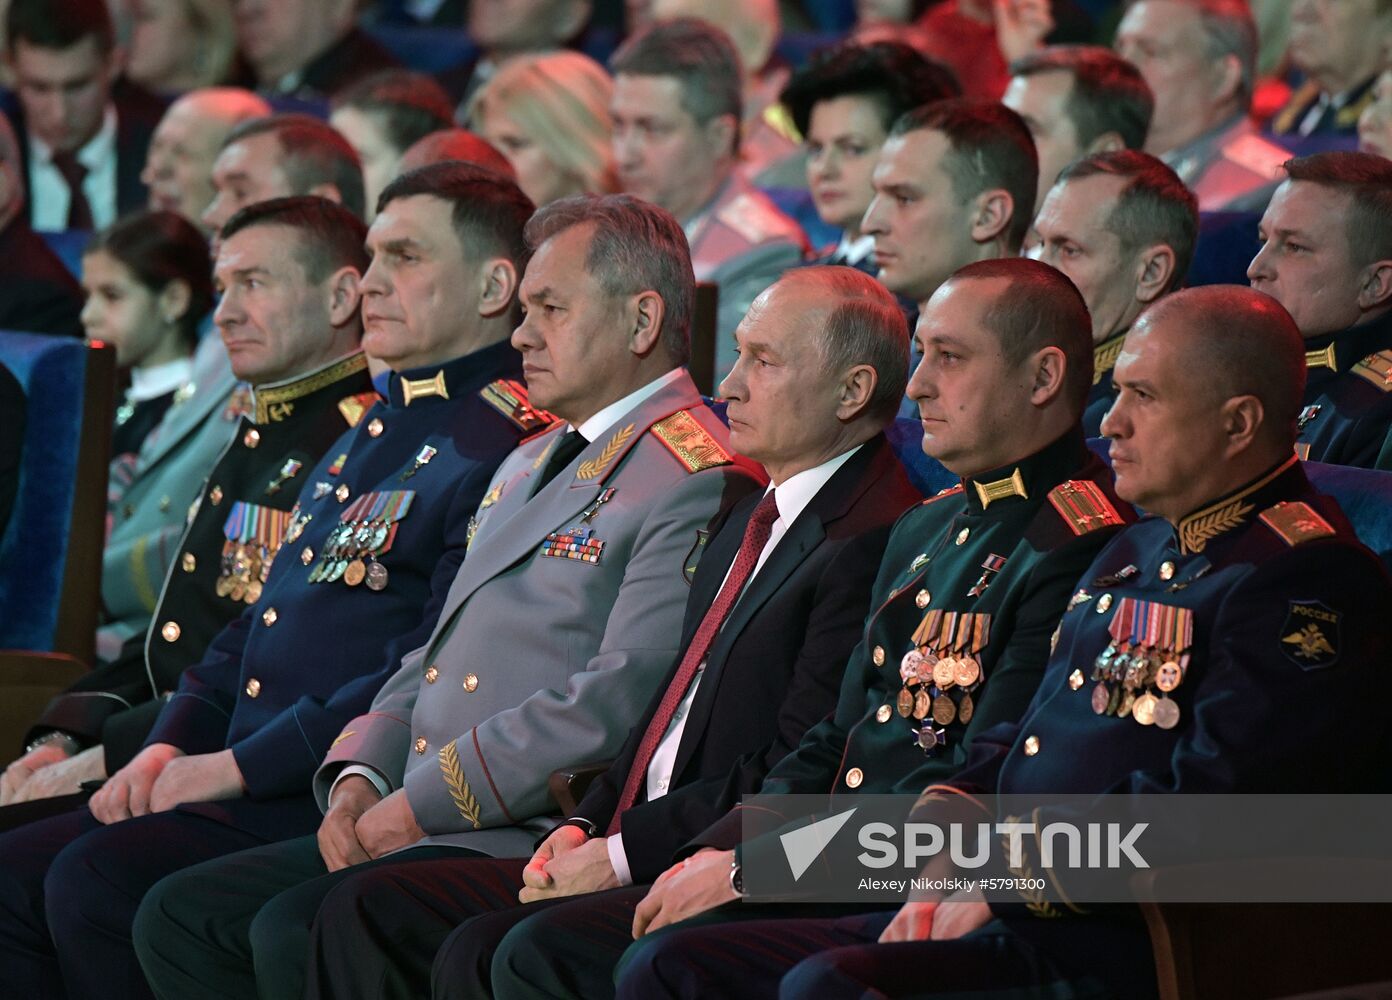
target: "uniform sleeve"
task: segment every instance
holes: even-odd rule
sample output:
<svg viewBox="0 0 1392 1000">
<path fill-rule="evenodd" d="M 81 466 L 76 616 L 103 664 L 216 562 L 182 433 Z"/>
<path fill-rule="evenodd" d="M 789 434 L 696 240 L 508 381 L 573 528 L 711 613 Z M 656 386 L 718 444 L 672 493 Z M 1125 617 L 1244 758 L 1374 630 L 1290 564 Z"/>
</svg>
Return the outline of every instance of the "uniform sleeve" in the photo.
<svg viewBox="0 0 1392 1000">
<path fill-rule="evenodd" d="M 52 699 L 25 737 L 26 743 L 44 732 L 60 730 L 76 737 L 86 746 L 101 742 L 104 725 L 109 717 L 151 700 L 154 696 L 144 662 L 144 635 L 133 637 L 124 644 L 117 659 L 98 666 L 78 679 L 66 691 Z"/>
<path fill-rule="evenodd" d="M 565 692 L 542 689 L 516 706 L 496 714 L 440 749 L 439 766 L 414 768 L 404 783 L 410 803 L 421 827 L 432 835 L 514 824 L 517 818 L 544 815 L 552 811 L 547 779 L 553 770 L 581 761 L 612 758 L 677 652 L 688 588 L 682 570 L 698 529 L 705 529 L 721 508 L 757 484 L 732 465 L 691 475 L 666 493 L 641 524 L 608 616 L 597 653 L 570 678 Z"/>
<path fill-rule="evenodd" d="M 240 685 L 240 666 L 255 606 L 230 622 L 213 640 L 201 661 L 183 672 L 177 690 L 161 711 L 146 741 L 146 745 L 165 742 L 189 754 L 213 753 L 224 749 L 229 725 Z"/>
</svg>

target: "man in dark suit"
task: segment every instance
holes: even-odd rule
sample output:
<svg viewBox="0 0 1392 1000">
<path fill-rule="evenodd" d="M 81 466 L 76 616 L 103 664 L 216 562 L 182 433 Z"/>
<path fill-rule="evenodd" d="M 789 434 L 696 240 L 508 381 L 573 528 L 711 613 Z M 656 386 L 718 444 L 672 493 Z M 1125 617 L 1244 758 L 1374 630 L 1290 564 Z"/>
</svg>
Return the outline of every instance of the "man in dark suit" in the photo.
<svg viewBox="0 0 1392 1000">
<path fill-rule="evenodd" d="M 307 101 L 326 101 L 340 88 L 377 71 L 399 68 L 399 62 L 384 48 L 354 24 L 359 4 L 354 0 L 235 0 L 234 7 L 239 48 L 246 62 L 250 78 L 238 81 L 268 96 L 291 97 Z"/>
<path fill-rule="evenodd" d="M 14 78 L 17 97 L 16 126 L 20 134 L 30 197 L 30 221 L 39 231 L 102 229 L 123 213 L 145 207 L 148 192 L 140 177 L 152 136 L 166 103 L 120 78 L 119 54 L 105 0 L 12 0 L 6 15 L 6 56 Z"/>
<path fill-rule="evenodd" d="M 925 358 L 908 384 L 924 426 L 924 450 L 964 480 L 901 517 L 888 543 L 872 595 L 863 638 L 853 651 L 834 714 L 810 730 L 796 749 L 771 769 L 758 790 L 765 795 L 818 795 L 835 811 L 852 807 L 865 795 L 913 794 L 961 769 L 978 735 L 998 723 L 1017 720 L 1028 705 L 1049 657 L 1050 639 L 1080 574 L 1132 513 L 1111 491 L 1109 470 L 1086 447 L 1078 421 L 1091 380 L 1090 323 L 1081 297 L 1059 272 L 1033 261 L 1011 258 L 978 262 L 957 271 L 928 299 L 916 333 Z M 565 907 L 535 911 L 505 934 L 490 965 L 477 946 L 498 937 L 500 917 L 490 914 L 463 925 L 443 947 L 435 968 L 436 996 L 602 996 L 612 991 L 616 964 L 631 945 L 646 952 L 655 942 L 634 937 L 698 914 L 722 937 L 722 954 L 710 976 L 738 960 L 742 973 L 707 996 L 775 994 L 765 969 L 777 968 L 776 944 L 752 959 L 737 945 L 724 945 L 746 918 L 788 916 L 792 903 L 769 908 L 737 903 L 741 890 L 742 809 L 732 810 L 682 846 L 679 863 L 649 888 L 618 889 L 589 901 L 584 914 Z"/>
<path fill-rule="evenodd" d="M 5 115 L 0 112 L 0 329 L 79 336 L 83 333 L 80 315 L 84 300 L 81 288 L 62 262 L 32 229 L 24 212 L 26 198 L 23 163 L 19 145 Z"/>
<path fill-rule="evenodd" d="M 435 947 L 465 918 L 488 909 L 516 906 L 519 887 L 524 901 L 559 901 L 609 886 L 651 881 L 683 842 L 733 805 L 833 707 L 846 657 L 859 634 L 876 567 L 894 519 L 917 500 L 883 435 L 907 376 L 907 349 L 893 297 L 872 279 L 846 267 L 792 271 L 758 300 L 738 333 L 743 358 L 720 388 L 730 405 L 731 445 L 767 466 L 773 486 L 744 499 L 716 524 L 691 582 L 679 653 L 612 766 L 596 781 L 571 818 L 553 830 L 532 858 L 440 858 L 379 866 L 324 885 L 317 895 L 333 890 L 313 930 L 312 994 L 353 996 L 358 983 L 388 981 L 401 993 L 426 993 Z M 304 948 L 269 953 L 255 947 L 260 987 L 299 980 Z M 275 922 L 292 912 L 279 899 L 263 910 L 252 941 L 303 940 L 300 934 L 277 934 Z M 188 935 L 170 933 L 167 921 L 146 926 L 152 951 L 166 956 Z M 199 981 L 228 981 L 220 964 L 187 966 Z M 413 942 L 409 948 L 382 949 L 371 944 L 383 933 Z M 208 867 L 198 890 L 181 895 L 200 899 L 221 880 Z M 495 889 L 481 898 L 473 886 L 481 880 Z M 223 937 L 198 934 L 201 949 Z M 428 890 L 437 905 L 420 905 Z"/>
</svg>

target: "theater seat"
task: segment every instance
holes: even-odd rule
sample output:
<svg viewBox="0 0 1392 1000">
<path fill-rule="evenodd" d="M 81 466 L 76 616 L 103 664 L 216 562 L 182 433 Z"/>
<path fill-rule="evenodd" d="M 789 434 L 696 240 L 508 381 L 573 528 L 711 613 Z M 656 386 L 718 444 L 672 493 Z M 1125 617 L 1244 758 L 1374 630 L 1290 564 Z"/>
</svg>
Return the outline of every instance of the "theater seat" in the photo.
<svg viewBox="0 0 1392 1000">
<path fill-rule="evenodd" d="M 92 233 L 87 230 L 74 229 L 50 232 L 41 232 L 37 234 L 62 262 L 68 270 L 77 280 L 81 281 L 81 259 L 85 249 L 91 241 Z"/>
<path fill-rule="evenodd" d="M 1261 246 L 1257 235 L 1261 214 L 1245 212 L 1201 212 L 1199 231 L 1194 254 L 1185 282 L 1190 287 L 1218 284 L 1232 284 L 1247 285 L 1246 270 Z"/>
<path fill-rule="evenodd" d="M 115 352 L 112 347 L 22 333 L 0 332 L 0 362 L 13 372 L 27 396 L 27 421 L 17 497 L 9 525 L 0 541 L 0 756 L 15 745 L 49 699 L 91 666 L 99 606 L 107 473 L 115 385 Z"/>
<path fill-rule="evenodd" d="M 959 477 L 945 469 L 938 461 L 927 456 L 922 450 L 923 429 L 921 423 L 915 419 L 900 417 L 885 431 L 892 447 L 911 483 L 927 498 L 959 483 Z"/>
<path fill-rule="evenodd" d="M 368 34 L 408 68 L 422 73 L 433 74 L 455 68 L 475 57 L 477 50 L 462 29 L 456 29 L 392 25 L 375 25 L 368 29 Z"/>
</svg>

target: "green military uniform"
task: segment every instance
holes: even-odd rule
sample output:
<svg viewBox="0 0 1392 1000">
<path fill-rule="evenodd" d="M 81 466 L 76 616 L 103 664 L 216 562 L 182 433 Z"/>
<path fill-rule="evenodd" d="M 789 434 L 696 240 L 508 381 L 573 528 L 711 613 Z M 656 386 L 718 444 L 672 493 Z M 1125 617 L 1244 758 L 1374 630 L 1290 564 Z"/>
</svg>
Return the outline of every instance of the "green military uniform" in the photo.
<svg viewBox="0 0 1392 1000">
<path fill-rule="evenodd" d="M 239 416 L 235 434 L 207 477 L 193 508 L 184 507 L 188 524 L 174 547 L 176 555 L 162 584 L 149 633 L 128 639 L 116 659 L 98 668 L 50 703 L 29 736 L 57 730 L 75 735 L 81 743 L 105 744 L 108 774 L 137 753 L 163 701 L 154 696 L 175 687 L 184 669 L 199 662 L 213 637 L 257 599 L 289 523 L 290 511 L 305 479 L 337 437 L 356 423 L 375 400 L 364 356 L 358 352 L 309 374 L 251 391 L 248 412 Z"/>
</svg>

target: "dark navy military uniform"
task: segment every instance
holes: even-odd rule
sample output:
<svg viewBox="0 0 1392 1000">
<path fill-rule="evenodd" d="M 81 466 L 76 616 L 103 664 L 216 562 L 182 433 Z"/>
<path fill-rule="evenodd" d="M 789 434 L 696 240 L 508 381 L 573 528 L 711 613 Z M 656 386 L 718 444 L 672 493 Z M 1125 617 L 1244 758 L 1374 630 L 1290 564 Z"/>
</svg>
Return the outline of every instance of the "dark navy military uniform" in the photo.
<svg viewBox="0 0 1392 1000">
<path fill-rule="evenodd" d="M 248 789 L 245 798 L 199 804 L 102 827 L 84 810 L 31 824 L 0 838 L 0 977 L 19 994 L 54 995 L 59 973 L 72 995 L 148 992 L 129 941 L 131 919 L 144 890 L 169 872 L 232 851 L 314 831 L 321 819 L 310 792 L 310 778 L 344 723 L 367 709 L 377 689 L 399 666 L 400 655 L 426 642 L 466 550 L 469 521 L 498 465 L 526 434 L 549 423 L 549 416 L 528 410 L 519 384 L 520 357 L 505 341 L 441 366 L 391 375 L 388 400 L 377 402 L 308 475 L 284 543 L 258 601 L 216 637 L 201 662 L 187 670 L 155 724 L 148 742 L 171 744 L 192 755 L 231 749 Z M 356 560 L 365 564 L 357 585 L 349 585 L 348 565 Z M 327 552 L 335 555 L 327 576 L 320 567 Z"/>
<path fill-rule="evenodd" d="M 1307 136 L 1322 135 L 1355 135 L 1362 111 L 1374 101 L 1374 89 L 1377 78 L 1377 73 L 1350 90 L 1345 98 L 1336 106 L 1333 101 L 1326 102 L 1312 128 L 1302 129 L 1305 120 L 1321 100 L 1323 93 L 1317 82 L 1308 80 L 1298 88 L 1287 103 L 1272 119 L 1270 130 L 1277 135 L 1296 133 Z"/>
<path fill-rule="evenodd" d="M 1299 419 L 1296 452 L 1303 459 L 1333 464 L 1392 470 L 1392 334 L 1392 310 L 1371 321 L 1338 333 L 1306 340 L 1308 377 L 1303 409 Z"/>
<path fill-rule="evenodd" d="M 1392 683 L 1386 667 L 1385 621 L 1392 604 L 1392 587 L 1376 557 L 1357 541 L 1335 502 L 1313 490 L 1293 458 L 1251 484 L 1189 515 L 1176 525 L 1148 517 L 1112 541 L 1082 578 L 1061 623 L 1055 651 L 1032 705 L 1018 723 L 1003 725 L 977 739 L 972 761 L 950 784 L 965 790 L 1020 794 L 1386 792 L 1386 706 Z M 991 903 L 996 919 L 962 940 L 844 947 L 809 958 L 783 981 L 782 997 L 925 996 L 956 988 L 1016 987 L 1091 978 L 1115 996 L 1146 997 L 1156 992 L 1149 940 L 1138 913 L 1117 907 L 1095 908 L 1029 894 L 1014 903 Z M 1164 680 L 1155 667 L 1128 692 L 1136 698 L 1123 715 L 1127 684 L 1094 679 L 1098 661 L 1126 629 L 1113 624 L 1130 601 L 1182 610 L 1192 627 L 1186 668 Z M 820 949 L 873 940 L 879 928 L 828 920 L 818 929 Z M 1025 866 L 1068 891 L 1060 873 L 1043 868 L 1033 842 L 1025 838 Z M 1144 696 L 1172 702 L 1170 709 L 1137 711 Z M 1043 808 L 1031 819 L 1042 827 L 1054 818 Z M 1151 646 L 1168 659 L 1164 638 Z"/>
<path fill-rule="evenodd" d="M 1127 330 L 1122 330 L 1111 335 L 1094 348 L 1094 365 L 1093 386 L 1089 393 L 1082 420 L 1084 433 L 1090 438 L 1101 437 L 1101 423 L 1118 395 L 1113 382 L 1113 371 L 1123 346 Z"/>
<path fill-rule="evenodd" d="M 796 750 L 773 767 L 758 790 L 763 794 L 832 794 L 829 810 L 848 808 L 859 793 L 916 793 L 960 769 L 977 733 L 1023 714 L 1042 676 L 1052 634 L 1077 579 L 1111 535 L 1133 518 L 1129 507 L 1114 496 L 1107 467 L 1087 449 L 1080 430 L 1075 430 L 1020 462 L 967 481 L 914 508 L 901 517 L 890 538 L 873 593 L 864 636 L 851 655 L 834 715 L 810 730 Z M 546 909 L 523 921 L 503 939 L 491 968 L 492 988 L 500 995 L 574 995 L 566 984 L 585 980 L 584 995 L 610 981 L 614 963 L 629 944 L 632 911 L 646 886 L 596 896 L 586 933 L 559 933 Z M 704 846 L 728 849 L 740 844 L 742 817 L 735 809 L 694 840 L 685 853 Z M 927 655 L 974 658 L 976 667 L 938 682 L 910 659 Z M 744 979 L 749 995 L 768 993 L 774 986 L 755 970 L 769 959 L 763 954 Z M 722 909 L 718 915 L 745 918 L 760 908 L 743 905 L 736 914 Z M 926 699 L 942 714 L 918 717 Z M 710 995 L 726 995 L 733 984 L 721 982 Z M 467 936 L 476 925 L 470 922 L 457 933 Z M 471 995 L 463 985 L 453 995 Z"/>
<path fill-rule="evenodd" d="M 289 511 L 311 468 L 375 399 L 363 354 L 358 353 L 317 371 L 282 383 L 256 388 L 251 406 L 202 488 L 160 594 L 148 634 L 128 639 L 119 658 L 92 671 L 49 704 L 26 738 L 57 730 L 73 735 L 82 745 L 104 744 L 108 775 L 125 765 L 139 751 L 160 707 L 159 696 L 175 688 L 184 669 L 198 663 L 212 639 L 255 600 L 265 582 L 262 575 L 280 545 Z M 245 544 L 230 537 L 235 521 L 261 529 Z M 240 575 L 235 590 L 228 583 Z"/>
</svg>

